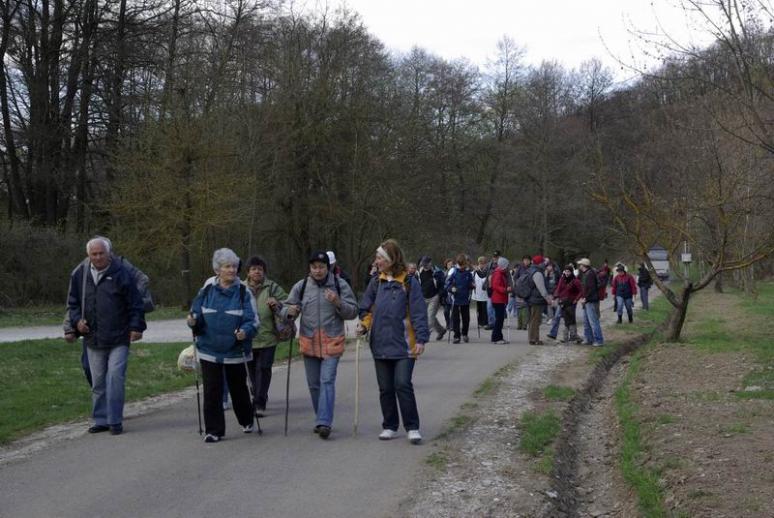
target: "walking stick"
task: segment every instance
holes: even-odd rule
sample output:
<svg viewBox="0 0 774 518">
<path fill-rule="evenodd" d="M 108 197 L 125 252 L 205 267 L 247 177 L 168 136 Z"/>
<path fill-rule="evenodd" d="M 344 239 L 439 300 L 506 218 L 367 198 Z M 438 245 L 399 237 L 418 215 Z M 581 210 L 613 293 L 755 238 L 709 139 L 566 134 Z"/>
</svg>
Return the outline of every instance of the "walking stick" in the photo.
<svg viewBox="0 0 774 518">
<path fill-rule="evenodd" d="M 353 437 L 357 437 L 359 420 L 359 362 L 361 342 L 361 338 L 359 335 L 356 340 L 355 363 L 355 404 L 353 426 Z"/>
<path fill-rule="evenodd" d="M 255 395 L 254 386 L 250 375 L 246 353 L 245 354 L 243 350 L 242 356 L 243 354 L 244 363 L 246 374 L 246 381 L 250 398 L 251 405 L 253 414 L 254 415 L 257 427 L 257 434 L 262 435 L 262 430 L 258 413 L 255 407 Z"/>
<path fill-rule="evenodd" d="M 201 397 L 200 396 L 199 371 L 199 363 L 196 344 L 195 341 L 195 335 L 192 329 L 194 357 L 194 370 L 195 376 L 196 394 L 197 406 L 198 426 L 198 430 L 200 437 L 203 433 L 202 424 Z"/>
<path fill-rule="evenodd" d="M 286 382 L 286 403 L 285 408 L 284 431 L 284 435 L 287 436 L 288 432 L 289 403 L 290 376 L 291 362 L 292 358 L 293 342 L 294 336 L 291 336 L 288 353 L 287 375 Z"/>
</svg>

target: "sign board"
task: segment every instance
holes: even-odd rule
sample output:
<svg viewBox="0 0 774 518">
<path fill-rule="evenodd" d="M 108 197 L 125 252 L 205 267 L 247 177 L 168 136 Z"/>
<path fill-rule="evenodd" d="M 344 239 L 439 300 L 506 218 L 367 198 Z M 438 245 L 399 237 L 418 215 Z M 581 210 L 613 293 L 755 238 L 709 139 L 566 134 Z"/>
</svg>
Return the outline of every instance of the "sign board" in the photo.
<svg viewBox="0 0 774 518">
<path fill-rule="evenodd" d="M 692 255 L 689 253 L 685 253 L 681 254 L 681 262 L 684 263 L 691 263 L 692 261 Z"/>
</svg>

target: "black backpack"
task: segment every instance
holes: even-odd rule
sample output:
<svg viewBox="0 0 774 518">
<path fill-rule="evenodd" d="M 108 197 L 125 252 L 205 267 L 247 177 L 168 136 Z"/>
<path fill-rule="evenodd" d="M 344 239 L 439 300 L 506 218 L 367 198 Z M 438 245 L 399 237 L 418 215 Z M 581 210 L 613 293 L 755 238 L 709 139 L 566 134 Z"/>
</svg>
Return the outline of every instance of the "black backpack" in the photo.
<svg viewBox="0 0 774 518">
<path fill-rule="evenodd" d="M 517 278 L 514 284 L 514 292 L 516 297 L 520 298 L 525 300 L 529 298 L 535 286 L 532 276 L 531 272 L 528 270 Z"/>
</svg>

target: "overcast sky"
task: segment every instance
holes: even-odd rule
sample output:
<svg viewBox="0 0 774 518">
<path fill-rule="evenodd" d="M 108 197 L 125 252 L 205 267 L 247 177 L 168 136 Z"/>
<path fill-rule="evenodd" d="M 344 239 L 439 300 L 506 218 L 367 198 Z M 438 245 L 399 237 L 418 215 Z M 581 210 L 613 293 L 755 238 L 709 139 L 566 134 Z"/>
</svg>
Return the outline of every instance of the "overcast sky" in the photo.
<svg viewBox="0 0 774 518">
<path fill-rule="evenodd" d="M 659 22 L 684 43 L 689 41 L 687 23 L 683 11 L 675 6 L 675 0 L 347 0 L 346 5 L 360 14 L 365 24 L 391 51 L 404 52 L 417 45 L 448 59 L 464 57 L 481 67 L 494 56 L 497 40 L 507 34 L 527 50 L 526 59 L 529 64 L 538 64 L 543 60 L 556 60 L 570 68 L 578 66 L 584 61 L 596 56 L 612 69 L 618 79 L 624 79 L 633 73 L 621 69 L 614 55 L 630 63 L 632 52 L 640 58 L 641 51 L 630 31 L 634 28 L 649 31 L 655 30 Z M 330 7 L 343 5 L 340 0 L 327 0 Z"/>
</svg>

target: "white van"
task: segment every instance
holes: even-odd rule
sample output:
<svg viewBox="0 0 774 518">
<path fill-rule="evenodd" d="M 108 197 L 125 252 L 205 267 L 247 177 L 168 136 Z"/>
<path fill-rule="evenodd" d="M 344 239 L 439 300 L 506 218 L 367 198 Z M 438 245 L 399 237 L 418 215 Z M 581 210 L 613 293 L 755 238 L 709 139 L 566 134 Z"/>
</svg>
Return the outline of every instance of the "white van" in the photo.
<svg viewBox="0 0 774 518">
<path fill-rule="evenodd" d="M 664 279 L 668 279 L 670 274 L 669 271 L 669 258 L 668 251 L 660 245 L 655 245 L 648 251 L 648 256 L 659 278 Z"/>
</svg>

